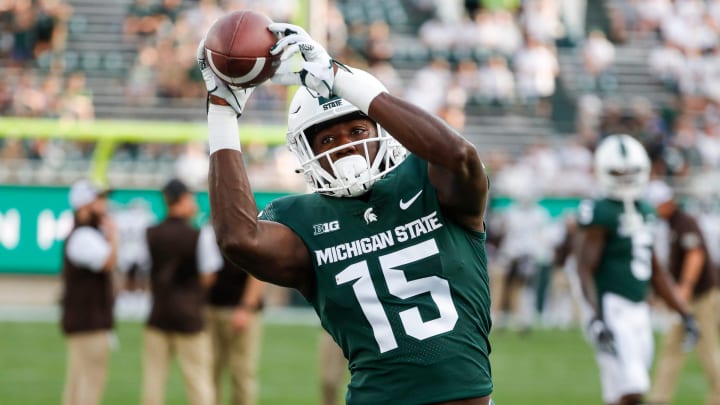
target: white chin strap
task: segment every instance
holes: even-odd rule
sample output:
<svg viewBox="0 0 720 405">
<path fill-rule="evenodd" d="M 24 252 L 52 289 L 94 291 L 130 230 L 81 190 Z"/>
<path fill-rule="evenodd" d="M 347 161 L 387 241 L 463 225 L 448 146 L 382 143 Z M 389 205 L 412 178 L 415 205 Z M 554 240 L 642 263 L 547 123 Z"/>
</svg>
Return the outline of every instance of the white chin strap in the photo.
<svg viewBox="0 0 720 405">
<path fill-rule="evenodd" d="M 367 162 L 364 156 L 356 155 L 350 155 L 333 162 L 333 168 L 336 179 L 331 186 L 338 187 L 342 186 L 347 188 L 347 195 L 342 195 L 352 197 L 364 194 L 369 186 L 370 172 Z"/>
</svg>

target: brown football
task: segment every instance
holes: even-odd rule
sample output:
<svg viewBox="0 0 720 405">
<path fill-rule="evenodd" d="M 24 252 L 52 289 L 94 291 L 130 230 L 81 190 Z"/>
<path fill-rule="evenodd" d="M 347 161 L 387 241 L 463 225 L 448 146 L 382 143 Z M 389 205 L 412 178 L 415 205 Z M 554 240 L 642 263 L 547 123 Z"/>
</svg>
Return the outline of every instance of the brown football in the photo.
<svg viewBox="0 0 720 405">
<path fill-rule="evenodd" d="M 267 27 L 273 21 L 268 17 L 258 12 L 247 10 L 242 10 L 230 13 L 217 20 L 210 28 L 207 34 L 205 46 L 208 63 L 215 75 L 226 83 L 237 87 L 254 87 L 272 77 L 280 64 L 280 55 L 273 56 L 268 52 L 278 39 Z"/>
</svg>

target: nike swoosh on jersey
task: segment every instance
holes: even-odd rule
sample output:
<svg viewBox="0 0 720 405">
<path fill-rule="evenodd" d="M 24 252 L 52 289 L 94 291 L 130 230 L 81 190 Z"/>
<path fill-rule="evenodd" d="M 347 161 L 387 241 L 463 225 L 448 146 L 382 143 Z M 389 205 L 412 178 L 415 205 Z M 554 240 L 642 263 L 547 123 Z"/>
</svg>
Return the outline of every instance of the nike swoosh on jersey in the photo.
<svg viewBox="0 0 720 405">
<path fill-rule="evenodd" d="M 401 210 L 406 210 L 419 198 L 423 191 L 422 189 L 410 199 L 406 202 L 401 199 L 399 202 L 399 207 L 400 205 Z"/>
</svg>

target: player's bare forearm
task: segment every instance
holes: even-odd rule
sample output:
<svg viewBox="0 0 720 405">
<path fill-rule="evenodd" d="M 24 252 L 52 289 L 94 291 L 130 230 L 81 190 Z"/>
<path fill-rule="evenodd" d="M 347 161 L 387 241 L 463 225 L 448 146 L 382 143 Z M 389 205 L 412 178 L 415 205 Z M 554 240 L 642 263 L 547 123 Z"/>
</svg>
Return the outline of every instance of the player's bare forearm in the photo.
<svg viewBox="0 0 720 405">
<path fill-rule="evenodd" d="M 579 277 L 584 298 L 593 310 L 595 314 L 599 314 L 599 307 L 597 301 L 597 292 L 594 279 L 594 274 L 600 262 L 604 248 L 604 230 L 600 227 L 588 227 L 578 231 L 575 237 L 574 246 L 575 256 L 577 260 L 577 268 Z"/>
<path fill-rule="evenodd" d="M 282 224 L 258 220 L 258 211 L 242 159 L 242 155 L 239 151 L 224 149 L 212 154 L 210 158 L 209 183 L 209 192 L 213 223 L 219 246 L 224 256 L 260 280 L 306 292 L 311 284 L 307 273 L 312 268 L 307 250 L 299 237 Z"/>
<path fill-rule="evenodd" d="M 222 149 L 212 154 L 210 158 L 209 179 L 208 177 L 210 203 L 213 223 L 218 241 L 221 242 L 221 247 L 228 245 L 236 246 L 253 241 L 257 232 L 257 218 L 258 212 L 256 204 L 242 160 L 242 152 L 228 149 Z"/>
<path fill-rule="evenodd" d="M 406 147 L 410 151 L 433 164 L 443 167 L 453 172 L 460 172 L 467 170 L 466 163 L 471 157 L 479 161 L 474 146 L 462 137 L 439 118 L 406 101 L 386 93 L 381 93 L 370 104 L 369 115 Z"/>
<path fill-rule="evenodd" d="M 699 248 L 688 250 L 683 261 L 681 275 L 679 280 L 679 284 L 691 292 L 700 276 L 704 265 L 705 257 L 703 250 Z"/>
<path fill-rule="evenodd" d="M 262 297 L 264 289 L 265 283 L 255 278 L 256 277 L 249 276 L 246 283 L 245 290 L 241 299 L 240 306 L 245 307 L 251 309 L 258 309 L 262 301 Z"/>
<path fill-rule="evenodd" d="M 673 282 L 668 273 L 663 270 L 660 266 L 655 255 L 653 253 L 652 262 L 652 275 L 651 282 L 654 290 L 666 303 L 670 307 L 682 315 L 686 315 L 688 312 L 687 306 L 678 295 Z"/>
<path fill-rule="evenodd" d="M 408 102 L 386 93 L 381 93 L 370 104 L 369 115 L 411 152 L 429 162 L 429 171 L 431 183 L 438 189 L 438 198 L 443 206 L 450 207 L 462 215 L 481 217 L 484 211 L 488 185 L 485 170 L 477 151 L 473 144 L 468 141 L 437 117 Z"/>
</svg>

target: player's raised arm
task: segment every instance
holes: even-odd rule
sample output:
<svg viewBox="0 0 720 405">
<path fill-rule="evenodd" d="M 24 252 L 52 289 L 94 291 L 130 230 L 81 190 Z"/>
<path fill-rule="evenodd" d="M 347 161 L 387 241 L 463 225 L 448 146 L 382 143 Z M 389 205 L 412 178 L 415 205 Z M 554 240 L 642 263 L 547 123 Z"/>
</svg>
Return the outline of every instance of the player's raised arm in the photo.
<svg viewBox="0 0 720 405">
<path fill-rule="evenodd" d="M 410 151 L 428 161 L 430 180 L 438 192 L 438 198 L 442 206 L 458 216 L 458 220 L 475 229 L 482 229 L 482 216 L 484 212 L 487 198 L 488 182 L 484 168 L 476 149 L 473 145 L 437 117 L 406 101 L 382 91 L 373 97 L 369 107 L 369 116 L 379 123 Z M 363 79 L 339 72 L 336 79 L 336 85 L 348 80 L 348 91 L 341 85 L 338 91 L 349 93 L 362 86 L 357 82 Z M 356 71 L 353 76 L 362 76 L 367 74 Z M 349 99 L 348 95 L 338 94 Z"/>
<path fill-rule="evenodd" d="M 209 193 L 213 223 L 217 239 L 224 256 L 240 266 L 258 279 L 280 285 L 295 288 L 306 295 L 312 283 L 310 259 L 302 240 L 286 226 L 277 223 L 258 220 L 258 211 L 243 160 L 238 133 L 237 118 L 242 114 L 245 104 L 254 88 L 231 88 L 217 79 L 206 61 L 204 39 L 198 47 L 197 60 L 205 81 L 208 92 L 208 125 L 210 154 Z"/>
<path fill-rule="evenodd" d="M 275 23 L 268 26 L 280 39 L 270 54 L 283 53 L 282 61 L 287 62 L 294 54 L 301 53 L 304 61 L 300 70 L 294 70 L 291 63 L 283 63 L 272 80 L 282 84 L 302 84 L 320 97 L 338 96 L 350 102 L 386 130 L 412 153 L 429 162 L 429 173 L 431 182 L 437 189 L 439 202 L 448 214 L 467 227 L 479 230 L 483 230 L 483 215 L 486 203 L 488 184 L 483 165 L 474 146 L 437 117 L 410 103 L 389 94 L 377 78 L 362 70 L 348 67 L 333 61 L 322 46 L 316 42 L 300 27 L 291 24 Z"/>
</svg>

